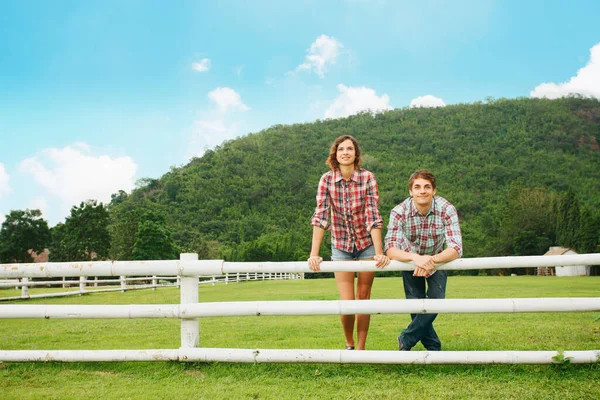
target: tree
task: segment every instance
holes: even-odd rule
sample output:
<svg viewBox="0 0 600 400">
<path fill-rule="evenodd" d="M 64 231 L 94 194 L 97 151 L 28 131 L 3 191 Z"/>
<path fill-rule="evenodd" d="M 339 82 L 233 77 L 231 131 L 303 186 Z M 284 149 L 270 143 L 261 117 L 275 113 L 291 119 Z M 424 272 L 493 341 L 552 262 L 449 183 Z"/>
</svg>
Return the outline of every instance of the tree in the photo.
<svg viewBox="0 0 600 400">
<path fill-rule="evenodd" d="M 51 229 L 51 242 L 49 248 L 50 253 L 49 256 L 49 261 L 53 262 L 62 261 L 67 261 L 76 260 L 75 256 L 72 252 L 73 249 L 69 245 L 67 233 L 67 226 L 63 223 L 59 223 Z"/>
<path fill-rule="evenodd" d="M 600 232 L 600 215 L 593 213 L 590 207 L 584 207 L 581 213 L 579 227 L 577 250 L 582 253 L 592 253 L 597 252 L 597 245 L 600 238 L 599 236 Z"/>
<path fill-rule="evenodd" d="M 133 257 L 137 260 L 156 260 L 177 259 L 179 253 L 171 238 L 171 233 L 163 224 L 149 220 L 140 223 L 136 236 L 136 240 L 133 249 Z"/>
<path fill-rule="evenodd" d="M 166 208 L 146 199 L 141 199 L 143 200 L 136 204 L 126 201 L 110 207 L 110 223 L 108 227 L 110 235 L 110 255 L 111 259 L 117 260 L 151 259 L 153 258 L 144 258 L 140 253 L 139 242 L 138 247 L 137 254 L 133 254 L 140 227 L 147 221 L 153 222 L 163 227 L 167 227 L 166 220 Z M 171 232 L 169 229 L 169 241 L 175 241 Z M 185 234 L 189 233 L 187 229 Z"/>
<path fill-rule="evenodd" d="M 127 199 L 128 195 L 125 191 L 119 189 L 118 193 L 115 193 L 111 194 L 111 200 L 109 204 L 108 204 L 106 208 L 110 210 L 113 207 L 123 202 Z"/>
<path fill-rule="evenodd" d="M 543 188 L 529 188 L 517 183 L 509 187 L 506 203 L 498 211 L 500 215 L 498 237 L 495 243 L 499 255 L 529 255 L 542 254 L 552 242 L 553 234 L 550 207 L 553 195 Z"/>
<path fill-rule="evenodd" d="M 108 258 L 110 245 L 110 237 L 108 231 L 108 212 L 102 203 L 97 204 L 96 200 L 90 200 L 81 203 L 79 207 L 72 206 L 70 216 L 66 218 L 64 226 L 58 226 L 53 231 L 53 238 L 50 250 L 50 256 L 52 261 L 81 261 Z"/>
<path fill-rule="evenodd" d="M 110 215 L 110 223 L 108 227 L 110 235 L 110 258 L 114 260 L 133 260 L 133 248 L 139 223 L 138 213 L 126 205 L 111 208 Z"/>
<path fill-rule="evenodd" d="M 32 211 L 28 209 L 24 211 L 20 210 L 13 210 L 6 217 L 0 230 L 0 262 L 5 263 L 11 263 L 15 262 L 26 263 L 34 262 L 30 251 L 41 253 L 47 246 L 50 240 L 50 231 L 47 222 L 41 218 L 41 211 L 36 209 Z"/>
<path fill-rule="evenodd" d="M 555 217 L 556 240 L 558 245 L 565 247 L 577 249 L 578 245 L 579 228 L 581 215 L 579 202 L 575 193 L 569 189 L 566 193 L 562 194 L 558 199 L 554 208 Z"/>
</svg>

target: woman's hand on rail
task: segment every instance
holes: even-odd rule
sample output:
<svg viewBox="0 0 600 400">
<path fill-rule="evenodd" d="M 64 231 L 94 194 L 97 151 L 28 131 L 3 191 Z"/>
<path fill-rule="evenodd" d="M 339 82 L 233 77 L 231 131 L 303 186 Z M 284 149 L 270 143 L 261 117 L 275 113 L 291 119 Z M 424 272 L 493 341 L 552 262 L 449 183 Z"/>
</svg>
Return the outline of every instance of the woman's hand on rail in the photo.
<svg viewBox="0 0 600 400">
<path fill-rule="evenodd" d="M 383 268 L 389 264 L 390 263 L 390 259 L 385 255 L 381 254 L 379 255 L 375 255 L 373 259 L 376 261 L 376 267 L 379 268 Z"/>
<path fill-rule="evenodd" d="M 308 264 L 310 269 L 315 272 L 319 272 L 320 270 L 320 264 L 323 260 L 323 258 L 319 256 L 310 256 L 308 260 Z"/>
</svg>

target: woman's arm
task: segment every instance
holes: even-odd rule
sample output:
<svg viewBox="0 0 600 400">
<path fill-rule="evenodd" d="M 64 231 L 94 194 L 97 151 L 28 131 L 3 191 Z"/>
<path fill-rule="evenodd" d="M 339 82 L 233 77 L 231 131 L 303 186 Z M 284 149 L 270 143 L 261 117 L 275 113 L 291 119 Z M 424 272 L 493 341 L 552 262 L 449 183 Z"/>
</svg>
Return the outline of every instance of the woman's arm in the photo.
<svg viewBox="0 0 600 400">
<path fill-rule="evenodd" d="M 324 260 L 319 255 L 320 247 L 324 236 L 325 230 L 322 228 L 317 226 L 313 226 L 313 232 L 311 250 L 310 256 L 308 262 L 310 269 L 316 272 L 320 271 L 320 263 Z"/>
<path fill-rule="evenodd" d="M 370 232 L 375 252 L 374 260 L 376 261 L 376 268 L 382 268 L 389 264 L 390 261 L 388 257 L 383 253 L 381 229 L 377 228 L 373 228 Z"/>
</svg>

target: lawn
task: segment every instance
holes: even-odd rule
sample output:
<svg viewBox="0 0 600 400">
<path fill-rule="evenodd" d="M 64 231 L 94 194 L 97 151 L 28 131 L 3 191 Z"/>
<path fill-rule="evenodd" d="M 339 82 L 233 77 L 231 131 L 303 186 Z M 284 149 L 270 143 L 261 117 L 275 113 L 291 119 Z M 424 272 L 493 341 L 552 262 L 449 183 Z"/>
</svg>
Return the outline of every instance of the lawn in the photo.
<svg viewBox="0 0 600 400">
<path fill-rule="evenodd" d="M 0 399 L 75 398 L 245 398 L 249 399 L 302 398 L 378 399 L 477 398 L 505 399 L 544 398 L 600 398 L 600 365 L 499 365 L 465 366 L 298 364 L 261 364 L 146 362 L 109 363 L 0 363 Z M 600 350 L 600 324 L 598 313 L 522 313 L 518 314 L 444 314 L 439 316 L 435 324 L 446 350 Z M 4 319 L 0 324 L 0 349 L 151 349 L 180 347 L 179 321 L 174 319 L 84 320 L 50 319 Z M 341 349 L 344 343 L 338 316 L 275 317 L 236 317 L 204 318 L 200 320 L 200 343 L 202 347 Z M 449 277 L 447 298 L 568 297 L 598 297 L 600 293 L 600 277 L 463 277 Z M 337 299 L 335 282 L 330 279 L 296 281 L 266 281 L 210 285 L 200 287 L 200 301 L 289 300 L 320 300 Z M 11 303 L 44 304 L 126 304 L 179 303 L 179 293 L 177 288 L 161 288 L 155 291 L 150 290 L 93 294 L 73 297 L 16 301 Z M 397 350 L 396 336 L 411 318 L 407 315 L 373 315 L 366 348 L 373 350 Z M 402 283 L 400 278 L 377 278 L 373 290 L 373 299 L 403 298 Z M 0 290 L 0 296 L 14 296 L 17 290 Z M 49 289 L 34 289 L 36 293 Z M 424 350 L 419 344 L 414 350 Z"/>
</svg>

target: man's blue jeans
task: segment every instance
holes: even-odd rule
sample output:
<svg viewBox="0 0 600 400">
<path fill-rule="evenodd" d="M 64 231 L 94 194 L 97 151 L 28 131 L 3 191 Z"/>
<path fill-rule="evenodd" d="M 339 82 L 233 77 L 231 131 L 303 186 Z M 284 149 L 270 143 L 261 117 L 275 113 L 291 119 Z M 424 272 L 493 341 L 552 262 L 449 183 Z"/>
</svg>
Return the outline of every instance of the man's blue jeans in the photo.
<svg viewBox="0 0 600 400">
<path fill-rule="evenodd" d="M 425 298 L 438 299 L 444 299 L 445 297 L 447 278 L 447 272 L 443 270 L 437 270 L 433 275 L 427 278 L 413 276 L 413 271 L 402 271 L 403 283 L 406 299 L 421 299 Z M 411 314 L 412 321 L 407 328 L 402 331 L 401 335 L 401 339 L 404 345 L 410 349 L 420 341 L 427 350 L 432 351 L 437 351 L 441 350 L 441 342 L 433 326 L 433 322 L 436 318 L 438 314 Z"/>
</svg>

